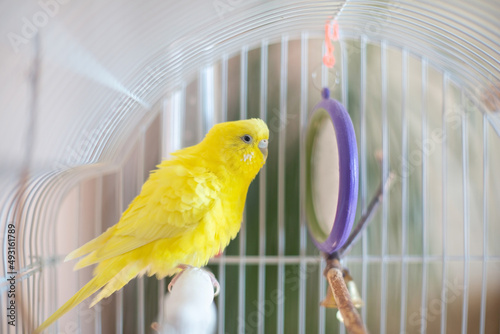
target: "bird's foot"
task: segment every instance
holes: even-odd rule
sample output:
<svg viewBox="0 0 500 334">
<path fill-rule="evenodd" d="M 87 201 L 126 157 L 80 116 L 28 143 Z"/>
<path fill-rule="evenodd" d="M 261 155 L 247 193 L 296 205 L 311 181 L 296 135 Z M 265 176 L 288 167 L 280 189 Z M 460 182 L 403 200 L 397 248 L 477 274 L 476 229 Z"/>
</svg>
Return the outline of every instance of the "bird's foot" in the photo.
<svg viewBox="0 0 500 334">
<path fill-rule="evenodd" d="M 190 269 L 194 267 L 193 266 L 182 264 L 181 264 L 176 267 L 182 270 L 174 276 L 168 286 L 168 291 L 170 292 L 175 284 L 175 283 L 184 272 L 186 269 Z M 212 272 L 200 268 L 200 269 L 205 271 L 208 275 L 210 278 L 212 284 L 215 289 L 214 296 L 218 296 L 220 292 L 220 285 L 215 276 Z"/>
<path fill-rule="evenodd" d="M 172 279 L 168 286 L 168 290 L 170 293 L 172 289 L 175 284 L 175 283 L 184 272 L 184 270 L 191 268 L 193 268 L 192 266 L 188 265 L 181 264 L 176 267 L 179 269 L 181 269 L 181 271 L 176 274 L 175 275 Z"/>
<path fill-rule="evenodd" d="M 161 327 L 159 323 L 157 322 L 153 322 L 151 325 L 151 327 L 155 332 L 160 333 L 161 333 Z"/>
<path fill-rule="evenodd" d="M 213 286 L 215 289 L 214 296 L 218 296 L 220 292 L 220 285 L 218 281 L 213 273 L 209 271 L 206 271 L 210 278 Z"/>
</svg>

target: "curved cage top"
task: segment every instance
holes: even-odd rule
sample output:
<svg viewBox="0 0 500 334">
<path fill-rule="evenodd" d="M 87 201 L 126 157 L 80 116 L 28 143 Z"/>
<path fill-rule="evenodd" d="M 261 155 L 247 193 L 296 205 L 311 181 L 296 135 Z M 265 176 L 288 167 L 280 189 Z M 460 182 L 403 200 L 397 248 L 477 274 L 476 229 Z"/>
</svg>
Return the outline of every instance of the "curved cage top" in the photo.
<svg viewBox="0 0 500 334">
<path fill-rule="evenodd" d="M 0 75 L 10 81 L 0 94 L 0 100 L 7 110 L 22 110 L 3 114 L 1 152 L 5 158 L 2 170 L 16 171 L 23 160 L 24 131 L 17 131 L 28 123 L 30 64 L 38 44 L 41 61 L 40 88 L 38 102 L 37 143 L 32 151 L 36 166 L 75 165 L 103 160 L 104 147 L 108 147 L 130 128 L 125 123 L 133 124 L 163 96 L 195 76 L 199 69 L 212 63 L 224 55 L 233 55 L 243 47 L 256 48 L 264 41 L 271 44 L 286 35 L 293 40 L 306 31 L 310 37 L 321 37 L 323 23 L 329 18 L 337 17 L 341 28 L 341 40 L 365 38 L 369 41 L 381 41 L 429 59 L 437 67 L 450 74 L 455 81 L 475 96 L 479 89 L 498 84 L 500 39 L 498 35 L 500 10 L 493 2 L 444 1 L 243 1 L 216 0 L 212 1 L 191 1 L 189 5 L 173 2 L 151 1 L 140 3 L 124 1 L 93 2 L 89 4 L 49 2 L 44 6 L 32 1 L 20 6 L 8 3 L 2 5 L 2 34 L 7 37 L 2 42 L 3 54 Z M 36 43 L 37 30 L 40 43 Z"/>
</svg>

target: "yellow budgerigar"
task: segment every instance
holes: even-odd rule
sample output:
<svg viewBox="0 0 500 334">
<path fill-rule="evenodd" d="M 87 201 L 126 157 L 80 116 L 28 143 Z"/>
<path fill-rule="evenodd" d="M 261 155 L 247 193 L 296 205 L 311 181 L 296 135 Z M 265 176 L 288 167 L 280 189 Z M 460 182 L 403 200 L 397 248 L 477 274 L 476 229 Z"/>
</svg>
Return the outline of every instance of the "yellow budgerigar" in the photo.
<svg viewBox="0 0 500 334">
<path fill-rule="evenodd" d="M 240 228 L 247 192 L 250 184 L 266 161 L 269 131 L 265 123 L 260 118 L 216 124 L 199 144 L 175 152 L 172 159 L 163 161 L 144 184 L 140 193 L 130 204 L 118 223 L 99 236 L 69 254 L 66 261 L 85 255 L 76 265 L 75 270 L 95 263 L 94 277 L 60 308 L 36 329 L 35 333 L 39 333 L 68 311 L 99 290 L 91 306 L 114 293 L 138 275 L 156 275 L 159 279 L 178 273 L 180 265 L 204 266 L 210 258 L 222 251 L 237 234 Z"/>
</svg>

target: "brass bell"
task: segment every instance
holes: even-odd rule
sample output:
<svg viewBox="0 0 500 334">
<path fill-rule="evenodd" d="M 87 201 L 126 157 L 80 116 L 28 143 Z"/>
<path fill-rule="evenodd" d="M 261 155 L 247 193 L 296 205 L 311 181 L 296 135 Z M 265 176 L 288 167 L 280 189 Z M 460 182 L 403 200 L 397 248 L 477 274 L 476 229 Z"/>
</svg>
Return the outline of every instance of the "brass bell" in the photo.
<svg viewBox="0 0 500 334">
<path fill-rule="evenodd" d="M 354 307 L 358 308 L 363 307 L 364 303 L 360 296 L 359 292 L 353 279 L 350 275 L 348 269 L 343 269 L 343 273 L 344 281 L 350 294 L 352 302 Z M 321 306 L 329 308 L 338 308 L 335 299 L 331 290 L 330 286 L 328 286 L 327 295 L 325 299 L 320 303 Z M 337 316 L 337 317 L 341 316 L 339 311 Z"/>
<path fill-rule="evenodd" d="M 356 285 L 354 281 L 347 270 L 343 270 L 344 276 L 344 280 L 348 289 L 353 305 L 357 308 L 361 308 L 364 304 L 363 300 L 362 300 Z M 339 310 L 336 315 L 337 319 L 342 322 L 344 322 L 341 314 Z"/>
<path fill-rule="evenodd" d="M 327 294 L 325 298 L 320 304 L 322 306 L 328 308 L 337 308 L 337 305 L 330 286 L 328 286 L 327 289 Z"/>
<path fill-rule="evenodd" d="M 344 281 L 346 282 L 346 285 L 350 294 L 354 307 L 359 308 L 361 308 L 364 304 L 363 300 L 362 300 L 356 285 L 354 281 L 348 272 L 344 277 Z"/>
</svg>

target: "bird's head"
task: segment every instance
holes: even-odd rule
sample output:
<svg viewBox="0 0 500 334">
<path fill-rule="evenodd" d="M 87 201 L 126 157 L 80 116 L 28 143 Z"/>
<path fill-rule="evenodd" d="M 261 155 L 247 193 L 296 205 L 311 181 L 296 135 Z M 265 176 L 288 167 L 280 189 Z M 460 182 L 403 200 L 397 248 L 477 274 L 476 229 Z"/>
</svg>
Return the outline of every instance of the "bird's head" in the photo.
<svg viewBox="0 0 500 334">
<path fill-rule="evenodd" d="M 260 119 L 252 119 L 221 123 L 214 126 L 209 132 L 203 141 L 203 146 L 207 149 L 206 154 L 216 154 L 220 160 L 230 172 L 239 175 L 245 175 L 249 176 L 253 179 L 265 163 L 267 157 L 268 151 L 269 130 L 265 122 Z"/>
</svg>

